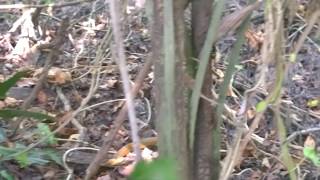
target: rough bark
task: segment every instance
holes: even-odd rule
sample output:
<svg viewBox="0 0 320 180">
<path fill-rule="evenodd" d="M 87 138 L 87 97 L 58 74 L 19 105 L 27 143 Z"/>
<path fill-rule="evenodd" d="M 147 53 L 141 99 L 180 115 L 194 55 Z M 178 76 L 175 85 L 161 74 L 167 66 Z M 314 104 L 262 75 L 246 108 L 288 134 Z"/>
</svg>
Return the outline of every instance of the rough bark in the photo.
<svg viewBox="0 0 320 180">
<path fill-rule="evenodd" d="M 213 108 L 211 104 L 207 101 L 201 99 L 199 103 L 199 108 L 197 118 L 195 134 L 194 155 L 194 179 L 203 180 L 207 180 L 211 179 L 212 175 L 212 154 L 213 150 L 212 143 L 213 116 Z M 198 56 L 204 43 L 206 36 L 212 11 L 213 0 L 194 0 L 192 3 L 192 34 L 194 50 L 196 58 Z M 211 60 L 209 60 L 202 89 L 202 93 L 207 97 L 212 98 L 211 90 L 213 81 L 211 75 Z"/>
<path fill-rule="evenodd" d="M 163 51 L 163 6 L 161 0 L 153 0 L 153 11 L 154 9 L 152 28 L 152 56 L 155 62 L 154 67 L 155 82 L 153 91 L 155 104 L 156 126 L 159 133 L 159 146 L 160 156 L 171 156 L 177 160 L 179 179 L 187 180 L 192 178 L 190 171 L 190 162 L 189 158 L 190 154 L 188 150 L 188 139 L 187 130 L 189 115 L 187 110 L 188 106 L 188 96 L 187 87 L 183 81 L 185 72 L 185 65 L 186 61 L 184 41 L 185 43 L 184 8 L 188 0 L 174 0 L 174 18 L 176 49 L 176 58 L 172 60 L 175 61 L 175 102 L 175 109 L 176 121 L 172 124 L 173 130 L 173 137 L 172 142 L 168 143 L 164 142 L 165 138 L 161 137 L 167 129 L 164 128 L 163 121 L 166 116 L 163 105 L 164 94 L 163 89 L 164 82 L 163 77 L 164 77 L 163 56 L 162 49 Z M 173 154 L 168 154 L 166 144 L 171 144 L 174 150 Z"/>
<path fill-rule="evenodd" d="M 189 158 L 190 156 L 188 140 L 188 129 L 189 115 L 188 106 L 189 100 L 188 89 L 186 83 L 184 79 L 186 72 L 186 63 L 187 63 L 185 43 L 185 29 L 184 8 L 187 1 L 185 0 L 174 0 L 174 15 L 175 23 L 176 57 L 176 69 L 175 100 L 176 112 L 177 128 L 173 135 L 176 139 L 175 140 L 174 148 L 176 149 L 176 153 L 179 164 L 180 172 L 184 174 L 181 177 L 183 180 L 192 179 L 191 173 L 190 162 Z"/>
<path fill-rule="evenodd" d="M 163 83 L 164 71 L 162 59 L 163 59 L 163 52 L 162 54 L 163 46 L 162 40 L 163 36 L 163 7 L 162 0 L 153 0 L 153 4 L 152 5 L 153 9 L 152 18 L 151 34 L 152 40 L 151 38 L 152 48 L 152 58 L 154 61 L 154 74 L 155 80 L 153 86 L 152 94 L 154 103 L 154 112 L 156 121 L 155 124 L 156 128 L 159 133 L 159 137 L 161 137 L 161 132 L 163 128 L 162 126 L 161 113 L 163 111 L 162 108 L 164 108 L 160 105 L 162 104 L 161 97 L 162 97 L 164 92 L 162 91 Z M 163 139 L 159 138 L 158 142 L 159 146 L 158 147 L 160 152 L 161 152 L 165 151 L 165 147 L 162 147 L 161 144 L 164 144 Z"/>
</svg>

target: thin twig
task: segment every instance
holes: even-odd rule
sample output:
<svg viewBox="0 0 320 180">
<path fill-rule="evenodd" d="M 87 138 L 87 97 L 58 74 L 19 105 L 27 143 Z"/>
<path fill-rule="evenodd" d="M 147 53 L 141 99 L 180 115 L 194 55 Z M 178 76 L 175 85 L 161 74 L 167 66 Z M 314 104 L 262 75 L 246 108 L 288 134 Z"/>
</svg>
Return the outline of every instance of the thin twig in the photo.
<svg viewBox="0 0 320 180">
<path fill-rule="evenodd" d="M 45 8 L 49 7 L 54 8 L 58 8 L 68 6 L 72 6 L 93 1 L 94 0 L 78 0 L 80 1 L 75 1 L 63 3 L 57 4 L 52 3 L 48 4 L 33 5 L 27 4 L 14 4 L 4 5 L 0 5 L 0 10 L 15 9 L 35 8 Z"/>
<path fill-rule="evenodd" d="M 67 142 L 71 142 L 80 143 L 85 145 L 90 146 L 94 148 L 99 148 L 99 147 L 95 145 L 88 142 L 76 139 L 70 139 L 58 138 L 54 138 L 58 141 Z"/>
<path fill-rule="evenodd" d="M 78 61 L 81 54 L 82 55 L 85 50 L 86 47 L 85 42 L 86 41 L 83 41 L 80 46 L 78 45 L 80 47 L 80 49 L 73 61 L 74 61 L 73 69 L 74 67 L 75 69 L 78 65 Z M 88 26 L 89 26 L 84 34 L 82 39 L 87 39 L 89 35 L 92 30 L 91 30 L 94 25 L 95 22 L 89 21 L 90 22 Z M 90 20 L 94 19 L 93 16 L 94 9 L 95 9 L 97 5 L 96 0 L 93 4 L 90 15 Z"/>
<path fill-rule="evenodd" d="M 311 31 L 312 30 L 314 25 L 316 24 L 318 19 L 320 16 L 320 10 L 319 10 L 315 12 L 314 12 L 310 19 L 310 21 L 308 25 L 300 37 L 296 45 L 293 53 L 296 55 L 300 50 L 304 42 L 308 35 Z"/>
<path fill-rule="evenodd" d="M 140 141 L 138 134 L 138 128 L 137 123 L 134 106 L 132 94 L 130 91 L 130 82 L 128 73 L 126 65 L 126 59 L 123 42 L 120 19 L 119 6 L 119 2 L 115 0 L 111 0 L 110 3 L 111 19 L 115 44 L 116 50 L 115 48 L 116 53 L 114 57 L 116 57 L 118 65 L 119 65 L 120 75 L 123 82 L 123 86 L 127 104 L 128 108 L 128 113 L 131 130 L 131 134 L 133 143 L 133 148 L 134 152 L 136 155 L 136 161 L 139 161 L 141 158 Z"/>
<path fill-rule="evenodd" d="M 64 110 L 67 112 L 71 110 L 72 109 L 70 103 L 70 102 L 67 98 L 62 91 L 61 87 L 56 87 L 56 92 L 58 96 L 59 100 L 60 99 L 64 106 Z"/>
<path fill-rule="evenodd" d="M 97 55 L 94 61 L 94 65 L 92 69 L 92 72 L 91 83 L 89 91 L 87 95 L 81 102 L 79 107 L 75 110 L 67 113 L 57 121 L 60 122 L 64 122 L 50 134 L 44 137 L 37 142 L 33 144 L 30 144 L 28 147 L 21 151 L 13 154 L 7 157 L 2 159 L 0 162 L 3 161 L 7 160 L 13 157 L 15 157 L 24 153 L 27 152 L 45 141 L 54 134 L 55 134 L 60 131 L 76 117 L 79 113 L 86 105 L 92 97 L 96 91 L 99 85 L 99 83 L 101 72 L 101 65 L 104 58 L 103 48 L 104 49 L 107 43 L 107 45 L 111 42 L 107 41 L 102 41 L 102 42 L 99 47 L 97 53 Z"/>
<path fill-rule="evenodd" d="M 104 104 L 107 104 L 115 102 L 124 101 L 126 100 L 124 99 L 114 99 L 116 100 L 111 100 L 105 101 L 91 105 L 86 107 L 81 110 L 81 112 L 84 111 L 89 110 L 98 106 L 100 106 Z"/>
<path fill-rule="evenodd" d="M 220 132 L 219 130 L 222 118 L 221 119 L 221 114 L 223 113 L 226 96 L 226 92 L 230 84 L 233 75 L 235 71 L 235 65 L 239 63 L 239 58 L 241 47 L 244 43 L 245 35 L 244 37 L 245 32 L 248 28 L 250 21 L 249 17 L 252 15 L 249 11 L 248 17 L 245 18 L 244 22 L 241 24 L 237 33 L 237 40 L 234 46 L 231 50 L 231 54 L 228 58 L 229 64 L 227 68 L 223 83 L 220 89 L 217 108 L 216 111 L 216 116 L 215 118 L 217 122 L 217 130 L 214 130 L 214 134 L 213 134 L 215 138 L 220 139 Z M 224 164 L 220 172 L 219 180 L 226 180 L 232 172 L 233 168 L 237 161 L 237 154 L 239 151 L 241 142 L 241 138 L 246 126 L 246 122 L 241 119 L 239 125 L 236 130 L 236 135 L 231 147 L 228 150 L 228 152 L 224 161 Z M 220 140 L 213 144 L 216 145 L 220 144 Z"/>
<path fill-rule="evenodd" d="M 59 87 L 57 87 L 56 91 L 58 96 L 64 105 L 64 109 L 66 113 L 67 112 L 71 111 L 71 107 L 70 102 L 63 93 L 61 88 Z M 80 138 L 78 139 L 82 140 L 84 139 L 86 131 L 86 128 L 82 126 L 76 118 L 73 118 L 72 121 L 71 121 L 74 126 L 78 129 L 80 136 L 79 136 Z"/>
<path fill-rule="evenodd" d="M 313 127 L 315 128 L 311 128 L 298 131 L 293 132 L 289 137 L 287 137 L 286 141 L 283 143 L 287 143 L 292 141 L 292 139 L 293 141 L 295 137 L 301 135 L 308 134 L 312 132 L 320 131 L 320 127 Z"/>
<path fill-rule="evenodd" d="M 47 59 L 41 75 L 37 83 L 33 89 L 31 93 L 21 106 L 21 109 L 28 109 L 29 107 L 36 97 L 38 93 L 42 87 L 44 83 L 47 78 L 48 72 L 54 59 L 56 58 L 57 54 L 57 49 L 59 49 L 62 45 L 64 42 L 64 35 L 66 34 L 65 31 L 67 30 L 69 23 L 68 19 L 66 19 L 62 21 L 60 28 L 58 32 L 57 39 L 52 43 L 53 45 L 52 51 L 49 54 L 48 59 Z M 18 119 L 15 123 L 14 126 L 15 128 L 13 133 L 12 136 L 15 135 L 21 122 L 22 122 L 22 119 Z"/>
<path fill-rule="evenodd" d="M 33 144 L 30 144 L 28 147 L 21 151 L 16 153 L 12 154 L 6 158 L 2 159 L 0 162 L 3 161 L 7 160 L 8 158 L 15 157 L 24 153 L 27 152 L 45 141 L 54 134 L 55 134 L 63 129 L 66 125 L 70 123 L 75 116 L 78 115 L 78 114 L 89 101 L 93 95 L 97 88 L 99 83 L 100 74 L 100 70 L 97 70 L 97 73 L 94 73 L 91 79 L 92 79 L 91 85 L 89 91 L 87 95 L 81 102 L 80 106 L 74 111 L 67 112 L 66 114 L 57 120 L 57 122 L 64 122 L 50 134 L 44 137 L 37 142 Z M 102 59 L 96 59 L 96 62 L 99 62 L 97 61 Z"/>
<path fill-rule="evenodd" d="M 96 27 L 89 27 L 75 23 L 74 21 L 73 24 L 70 25 L 73 27 L 79 28 L 90 31 L 105 32 L 109 32 L 109 29 L 100 29 Z M 52 19 L 53 20 L 59 22 L 61 22 L 61 19 L 57 17 L 44 13 L 40 13 L 40 15 L 45 16 Z M 81 58 L 84 56 L 78 56 Z M 91 58 L 94 59 L 94 58 L 95 57 Z"/>
<path fill-rule="evenodd" d="M 118 114 L 118 115 L 114 121 L 115 126 L 114 127 L 110 132 L 108 136 L 106 137 L 105 138 L 103 144 L 98 153 L 94 159 L 90 164 L 86 171 L 86 175 L 85 180 L 90 180 L 97 172 L 103 160 L 107 159 L 108 152 L 116 135 L 122 124 L 127 116 L 127 104 L 125 103 L 124 105 Z M 144 79 L 148 74 L 151 67 L 153 63 L 152 57 L 148 57 L 146 62 L 144 66 L 137 76 L 135 80 L 135 82 L 131 90 L 132 96 L 135 97 L 143 83 Z"/>
<path fill-rule="evenodd" d="M 22 109 L 27 109 L 36 97 L 36 96 L 40 90 L 42 88 L 43 84 L 47 78 L 49 69 L 50 69 L 51 65 L 56 58 L 57 56 L 57 50 L 61 47 L 64 42 L 67 28 L 68 28 L 69 24 L 69 20 L 67 19 L 66 19 L 62 21 L 60 29 L 59 28 L 58 34 L 56 40 L 52 43 L 54 44 L 52 49 L 50 53 L 49 54 L 48 59 L 47 59 L 41 75 L 37 83 L 29 97 L 25 100 L 22 106 Z"/>
<path fill-rule="evenodd" d="M 64 168 L 67 170 L 68 174 L 67 178 L 65 179 L 68 180 L 72 179 L 73 175 L 73 170 L 74 172 L 73 168 L 69 167 L 68 162 L 67 164 L 67 159 L 69 154 L 74 151 L 83 150 L 89 150 L 96 151 L 100 150 L 96 148 L 84 147 L 77 147 L 70 149 L 64 152 L 66 153 L 63 154 L 63 158 L 62 159 Z"/>
<path fill-rule="evenodd" d="M 26 11 L 25 11 L 21 17 L 13 23 L 13 25 L 8 32 L 10 33 L 14 33 L 25 21 L 26 19 L 32 15 L 33 12 L 34 14 L 35 10 L 36 9 L 30 9 Z"/>
</svg>

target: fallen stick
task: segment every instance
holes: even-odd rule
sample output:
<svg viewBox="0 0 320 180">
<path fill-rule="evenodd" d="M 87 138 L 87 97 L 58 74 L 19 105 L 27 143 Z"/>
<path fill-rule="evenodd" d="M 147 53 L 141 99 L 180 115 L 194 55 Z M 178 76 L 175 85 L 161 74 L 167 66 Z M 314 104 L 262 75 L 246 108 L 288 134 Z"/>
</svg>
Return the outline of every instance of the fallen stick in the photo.
<svg viewBox="0 0 320 180">
<path fill-rule="evenodd" d="M 121 109 L 119 113 L 114 122 L 115 126 L 110 132 L 110 134 L 104 138 L 104 141 L 102 146 L 97 154 L 86 170 L 86 175 L 84 179 L 86 180 L 90 180 L 97 172 L 100 166 L 103 162 L 108 156 L 108 152 L 112 144 L 114 139 L 122 124 L 127 116 L 127 104 L 125 103 Z M 131 90 L 132 96 L 135 97 L 143 83 L 145 78 L 148 74 L 153 62 L 151 57 L 148 57 L 146 62 L 144 66 L 140 72 L 139 73 L 135 80 L 135 83 Z"/>
</svg>

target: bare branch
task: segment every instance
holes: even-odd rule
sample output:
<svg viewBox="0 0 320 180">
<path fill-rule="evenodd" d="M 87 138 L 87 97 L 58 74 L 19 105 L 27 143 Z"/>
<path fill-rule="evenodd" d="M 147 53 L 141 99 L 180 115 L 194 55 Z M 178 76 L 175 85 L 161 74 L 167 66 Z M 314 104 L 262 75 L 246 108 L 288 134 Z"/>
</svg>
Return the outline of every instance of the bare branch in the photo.
<svg viewBox="0 0 320 180">
<path fill-rule="evenodd" d="M 46 7 L 56 8 L 68 6 L 72 6 L 93 1 L 94 0 L 80 0 L 78 1 L 74 1 L 65 3 L 57 4 L 50 3 L 50 4 L 33 5 L 27 4 L 16 4 L 4 5 L 0 5 L 0 10 L 14 9 L 18 9 L 33 8 L 48 8 Z"/>
<path fill-rule="evenodd" d="M 131 92 L 130 91 L 130 84 L 129 77 L 126 66 L 126 58 L 124 50 L 123 39 L 123 35 L 121 29 L 120 17 L 119 8 L 119 2 L 115 0 L 111 0 L 110 3 L 111 19 L 115 44 L 115 51 L 114 56 L 117 60 L 118 66 L 119 64 L 120 75 L 123 82 L 124 91 L 126 100 L 127 100 L 128 112 L 129 119 L 130 123 L 132 140 L 133 140 L 133 148 L 136 155 L 136 161 L 139 161 L 141 158 L 141 154 L 139 146 L 140 142 L 139 144 L 138 130 L 136 118 L 133 101 L 133 97 Z"/>
</svg>

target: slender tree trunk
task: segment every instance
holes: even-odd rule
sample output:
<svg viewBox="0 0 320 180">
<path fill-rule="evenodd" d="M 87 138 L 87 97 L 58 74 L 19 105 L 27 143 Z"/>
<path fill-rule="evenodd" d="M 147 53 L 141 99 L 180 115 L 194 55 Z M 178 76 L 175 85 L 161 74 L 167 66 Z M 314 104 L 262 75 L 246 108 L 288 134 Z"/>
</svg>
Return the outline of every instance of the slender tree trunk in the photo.
<svg viewBox="0 0 320 180">
<path fill-rule="evenodd" d="M 199 108 L 197 118 L 195 134 L 194 155 L 194 179 L 201 180 L 208 180 L 212 178 L 212 168 L 219 165 L 212 165 L 212 155 L 213 149 L 212 144 L 213 117 L 213 108 L 211 104 L 207 101 L 201 99 L 199 104 Z M 197 58 L 203 46 L 206 36 L 207 32 L 212 11 L 213 0 L 192 0 L 192 34 L 194 51 Z M 202 93 L 208 98 L 212 98 L 212 94 L 211 90 L 213 82 L 211 75 L 211 62 L 213 61 L 209 60 L 202 89 Z"/>
<path fill-rule="evenodd" d="M 153 18 L 151 19 L 152 23 L 151 30 L 152 30 L 151 34 L 152 40 L 151 38 L 152 48 L 152 57 L 154 61 L 154 74 L 155 80 L 153 86 L 152 94 L 154 103 L 154 111 L 156 122 L 156 128 L 158 132 L 162 132 L 161 113 L 162 109 L 161 104 L 161 98 L 163 93 L 162 88 L 164 83 L 163 80 L 164 74 L 163 61 L 162 63 L 163 55 L 163 45 L 162 41 L 163 37 L 163 12 L 162 14 L 163 9 L 162 0 L 153 0 L 152 6 L 153 8 L 152 16 Z M 159 138 L 159 149 L 161 152 L 165 150 L 164 147 L 160 146 L 163 143 L 161 138 Z"/>
<path fill-rule="evenodd" d="M 166 116 L 164 100 L 164 79 L 163 46 L 163 5 L 161 0 L 153 0 L 153 11 L 154 9 L 152 32 L 152 49 L 154 62 L 154 74 L 155 76 L 154 93 L 156 121 L 156 127 L 159 133 L 159 146 L 160 156 L 166 157 L 167 156 L 174 158 L 177 162 L 179 178 L 182 180 L 192 180 L 190 162 L 190 153 L 188 147 L 188 138 L 187 129 L 189 116 L 188 105 L 188 89 L 184 81 L 184 75 L 186 70 L 185 66 L 186 62 L 185 49 L 185 36 L 184 13 L 184 8 L 187 1 L 185 0 L 177 0 L 173 1 L 174 7 L 173 6 L 175 37 L 175 59 L 171 59 L 175 62 L 175 85 L 174 83 L 175 88 L 174 97 L 175 115 L 174 122 L 171 123 L 173 137 L 172 139 L 164 137 L 166 131 L 169 131 L 165 127 L 164 120 Z M 173 152 L 167 150 L 172 148 Z M 172 142 L 165 142 L 170 141 Z"/>
<path fill-rule="evenodd" d="M 183 180 L 192 179 L 190 159 L 191 154 L 189 150 L 188 137 L 189 110 L 188 112 L 189 104 L 189 99 L 188 88 L 184 79 L 186 72 L 186 62 L 187 64 L 186 49 L 186 37 L 184 11 L 187 0 L 174 0 L 174 17 L 175 23 L 176 55 L 176 78 L 175 97 L 177 128 L 176 132 L 174 132 L 175 141 L 174 148 L 176 148 L 177 159 L 178 159 L 181 170 L 180 172 L 185 174 L 181 177 Z"/>
</svg>

